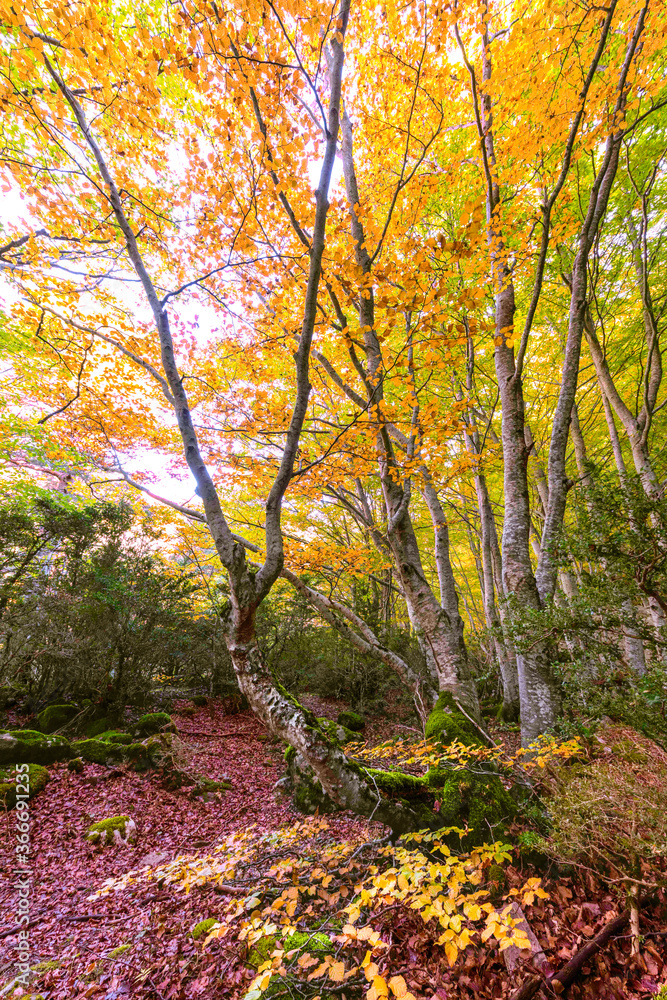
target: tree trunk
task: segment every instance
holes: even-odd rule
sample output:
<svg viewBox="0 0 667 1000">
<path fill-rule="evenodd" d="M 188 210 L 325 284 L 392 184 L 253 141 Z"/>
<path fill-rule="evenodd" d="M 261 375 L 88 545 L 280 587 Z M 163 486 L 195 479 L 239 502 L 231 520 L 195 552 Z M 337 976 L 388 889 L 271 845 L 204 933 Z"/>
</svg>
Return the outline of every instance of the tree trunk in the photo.
<svg viewBox="0 0 667 1000">
<path fill-rule="evenodd" d="M 251 709 L 270 731 L 284 740 L 301 753 L 316 775 L 326 793 L 339 805 L 388 825 L 395 835 L 418 828 L 424 823 L 401 801 L 388 800 L 375 790 L 361 767 L 349 761 L 340 749 L 328 741 L 319 728 L 316 718 L 287 693 L 275 684 L 265 663 L 256 640 L 254 622 L 255 608 L 235 609 L 228 639 L 228 646 L 240 689 L 247 698 Z"/>
</svg>

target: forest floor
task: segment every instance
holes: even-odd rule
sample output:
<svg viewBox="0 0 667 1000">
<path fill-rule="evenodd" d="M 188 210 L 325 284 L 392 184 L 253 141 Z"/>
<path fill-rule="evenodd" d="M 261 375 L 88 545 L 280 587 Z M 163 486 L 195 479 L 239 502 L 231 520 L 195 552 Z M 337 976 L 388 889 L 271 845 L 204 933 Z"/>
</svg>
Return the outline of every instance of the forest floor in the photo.
<svg viewBox="0 0 667 1000">
<path fill-rule="evenodd" d="M 187 787 L 173 793 L 163 788 L 155 772 L 140 773 L 88 764 L 82 774 L 71 773 L 63 763 L 50 768 L 50 783 L 30 804 L 32 868 L 30 918 L 31 967 L 38 966 L 26 995 L 52 1000 L 114 1000 L 124 997 L 158 1000 L 241 997 L 254 976 L 238 951 L 230 953 L 221 942 L 194 941 L 190 929 L 202 919 L 221 916 L 231 897 L 211 882 L 187 893 L 144 883 L 94 900 L 90 897 L 106 880 L 184 854 L 205 856 L 227 834 L 257 825 L 262 832 L 294 824 L 303 819 L 284 798 L 276 798 L 272 788 L 284 772 L 281 747 L 249 712 L 225 716 L 214 703 L 190 717 L 174 714 L 180 736 L 192 749 L 196 770 L 214 780 L 230 779 L 231 789 L 206 802 L 190 798 Z M 619 910 L 619 900 L 590 878 L 544 879 L 550 898 L 531 909 L 530 922 L 554 970 L 560 967 Z M 667 977 L 667 954 L 664 938 L 666 903 L 659 901 L 641 916 L 646 945 L 639 960 L 630 960 L 627 936 L 619 936 L 589 963 L 568 996 L 616 999 L 654 997 Z M 411 937 L 395 945 L 403 950 L 413 975 L 408 984 L 416 998 L 508 998 L 522 980 L 522 971 L 509 975 L 498 952 L 487 946 L 471 947 L 451 971 L 444 963 L 432 968 L 411 920 Z M 1 934 L 16 924 L 16 889 L 14 885 L 14 813 L 0 818 L 0 998 L 22 996 L 13 986 L 16 936 Z M 134 845 L 96 848 L 83 838 L 91 822 L 123 813 L 134 817 L 139 834 Z M 342 840 L 374 840 L 383 829 L 344 812 L 327 818 L 331 835 Z M 372 728 L 375 742 L 397 732 L 385 719 Z M 317 714 L 335 716 L 335 704 L 312 700 Z M 508 866 L 508 879 L 520 881 L 533 872 Z M 131 946 L 116 958 L 109 955 L 123 944 Z"/>
</svg>

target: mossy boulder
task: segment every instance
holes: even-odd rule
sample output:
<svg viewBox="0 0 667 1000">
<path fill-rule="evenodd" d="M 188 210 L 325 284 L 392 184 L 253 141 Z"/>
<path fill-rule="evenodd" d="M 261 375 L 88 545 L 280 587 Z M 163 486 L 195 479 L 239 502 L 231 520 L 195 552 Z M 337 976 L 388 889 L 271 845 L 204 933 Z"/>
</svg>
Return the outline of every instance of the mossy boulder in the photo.
<svg viewBox="0 0 667 1000">
<path fill-rule="evenodd" d="M 209 700 L 207 695 L 199 694 L 193 696 L 192 701 L 193 705 L 197 707 L 203 707 L 207 705 Z"/>
<path fill-rule="evenodd" d="M 248 709 L 248 702 L 246 697 L 240 690 L 235 681 L 223 682 L 218 685 L 216 692 L 219 698 L 222 709 L 224 713 L 230 715 L 237 714 Z"/>
<path fill-rule="evenodd" d="M 351 710 L 347 710 L 340 713 L 337 718 L 339 724 L 356 733 L 362 732 L 366 724 L 364 718 L 359 714 Z"/>
<path fill-rule="evenodd" d="M 86 761 L 101 764 L 109 764 L 116 763 L 122 760 L 124 756 L 123 748 L 116 744 L 110 743 L 97 739 L 87 739 L 73 742 L 71 746 L 72 753 Z"/>
<path fill-rule="evenodd" d="M 460 841 L 466 848 L 501 838 L 518 809 L 516 803 L 495 773 L 479 774 L 463 769 L 441 767 L 428 770 L 426 781 L 440 803 L 439 814 L 443 826 L 469 827 L 469 833 Z M 459 708 L 450 693 L 441 693 L 436 704 L 427 721 L 425 735 L 427 740 L 440 743 L 444 747 L 456 741 L 464 745 L 477 747 L 486 745 L 483 735 L 477 727 Z M 452 835 L 452 841 L 458 842 L 458 836 Z"/>
<path fill-rule="evenodd" d="M 137 722 L 134 727 L 134 733 L 140 737 L 145 737 L 154 735 L 163 730 L 168 729 L 173 732 L 177 731 L 170 715 L 164 712 L 144 714 Z"/>
<path fill-rule="evenodd" d="M 228 780 L 223 780 L 219 781 L 206 778 L 200 778 L 197 782 L 192 790 L 191 795 L 194 798 L 200 797 L 207 801 L 215 799 L 217 796 L 232 788 L 232 783 Z"/>
<path fill-rule="evenodd" d="M 28 764 L 28 771 L 16 771 L 16 765 L 0 767 L 0 807 L 9 810 L 15 807 L 17 799 L 16 788 L 19 784 L 22 793 L 27 787 L 29 800 L 33 798 L 43 790 L 49 779 L 49 775 L 46 768 L 37 764 Z"/>
<path fill-rule="evenodd" d="M 64 737 L 53 735 L 47 735 L 35 730 L 14 730 L 0 735 L 0 765 L 12 763 L 33 763 L 45 766 L 68 758 L 72 756 L 69 743 Z"/>
<path fill-rule="evenodd" d="M 129 745 L 133 743 L 134 739 L 130 734 L 116 730 L 109 730 L 100 734 L 97 739 L 105 742 L 120 745 Z"/>
<path fill-rule="evenodd" d="M 84 769 L 84 761 L 80 756 L 69 761 L 67 766 L 69 771 L 76 773 L 82 773 Z"/>
<path fill-rule="evenodd" d="M 49 705 L 37 715 L 35 726 L 36 730 L 45 734 L 50 734 L 63 727 L 75 717 L 80 711 L 77 705 L 69 703 Z"/>
<path fill-rule="evenodd" d="M 485 745 L 482 735 L 477 727 L 463 714 L 450 693 L 442 692 L 439 697 L 433 709 L 428 718 L 425 729 L 425 738 L 429 741 L 437 741 L 445 745 L 457 741 L 467 746 L 476 746 Z"/>
<path fill-rule="evenodd" d="M 283 939 L 272 934 L 261 938 L 251 948 L 246 963 L 256 969 L 270 959 L 272 952 L 278 948 L 282 949 L 285 953 L 293 952 L 289 960 L 297 959 L 302 952 L 323 956 L 334 952 L 334 944 L 327 935 L 319 932 L 310 933 L 302 932 L 294 932 Z"/>
<path fill-rule="evenodd" d="M 125 759 L 129 762 L 130 766 L 133 770 L 140 771 L 145 770 L 153 766 L 153 762 L 150 753 L 146 744 L 142 742 L 134 742 L 124 747 L 123 751 Z"/>
<path fill-rule="evenodd" d="M 476 774 L 464 769 L 457 770 L 431 769 L 426 776 L 426 780 L 440 803 L 439 816 L 443 826 L 469 827 L 469 832 L 460 841 L 464 847 L 478 846 L 484 843 L 491 843 L 503 837 L 507 827 L 517 812 L 516 803 L 496 774 Z M 458 844 L 458 836 L 452 835 L 452 840 Z"/>
<path fill-rule="evenodd" d="M 104 733 L 114 731 L 111 726 L 110 721 L 105 715 L 89 722 L 85 728 L 85 735 L 89 738 L 98 738 Z"/>
<path fill-rule="evenodd" d="M 345 726 L 323 717 L 318 717 L 317 723 L 322 732 L 327 736 L 330 741 L 342 746 L 347 743 L 354 742 L 358 740 L 357 734 L 353 731 Z"/>
<path fill-rule="evenodd" d="M 206 936 L 212 927 L 216 925 L 218 922 L 215 918 L 211 917 L 203 920 L 198 923 L 192 928 L 191 933 L 194 940 L 198 940 L 201 938 Z"/>
<path fill-rule="evenodd" d="M 86 834 L 86 839 L 97 845 L 113 844 L 126 845 L 136 838 L 136 824 L 128 815 L 121 815 L 98 821 L 90 826 Z"/>
</svg>

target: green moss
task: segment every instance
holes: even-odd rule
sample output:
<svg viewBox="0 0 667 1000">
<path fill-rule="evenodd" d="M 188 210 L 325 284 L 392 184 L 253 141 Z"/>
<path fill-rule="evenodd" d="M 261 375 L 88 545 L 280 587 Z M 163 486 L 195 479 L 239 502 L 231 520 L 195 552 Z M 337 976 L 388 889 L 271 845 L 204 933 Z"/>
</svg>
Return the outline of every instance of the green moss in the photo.
<svg viewBox="0 0 667 1000">
<path fill-rule="evenodd" d="M 47 972 L 60 967 L 60 962 L 56 960 L 47 960 L 38 963 L 34 966 L 30 968 L 32 972 L 41 973 Z"/>
<path fill-rule="evenodd" d="M 111 729 L 102 732 L 95 737 L 95 740 L 118 745 L 128 745 L 134 743 L 134 738 L 129 734 L 115 729 Z"/>
<path fill-rule="evenodd" d="M 399 771 L 386 771 L 367 767 L 366 772 L 373 780 L 383 793 L 391 797 L 417 797 L 427 792 L 429 787 L 426 776 L 415 776 Z"/>
<path fill-rule="evenodd" d="M 171 716 L 164 712 L 150 713 L 143 716 L 138 720 L 134 728 L 135 733 L 140 736 L 149 736 L 157 733 L 166 727 L 171 727 L 171 731 L 175 731 L 175 727 L 172 721 Z"/>
<path fill-rule="evenodd" d="M 442 692 L 439 696 L 438 700 L 427 721 L 425 729 L 425 736 L 427 740 L 438 740 L 444 744 L 448 744 L 456 740 L 466 745 L 484 745 L 481 735 L 477 729 L 459 709 L 450 693 Z"/>
<path fill-rule="evenodd" d="M 136 828 L 133 820 L 125 815 L 106 818 L 91 825 L 88 830 L 85 838 L 93 843 L 99 844 L 114 843 L 116 839 L 115 834 L 117 831 L 123 841 L 133 839 L 136 835 Z"/>
<path fill-rule="evenodd" d="M 15 785 L 28 786 L 29 793 L 28 798 L 32 799 L 43 790 L 49 779 L 49 774 L 45 767 L 35 764 L 28 764 L 28 771 L 17 772 L 14 764 L 7 767 L 0 767 L 0 807 L 8 810 L 15 807 L 17 798 Z"/>
<path fill-rule="evenodd" d="M 206 778 L 200 778 L 192 792 L 193 797 L 200 796 L 205 796 L 209 794 L 213 794 L 219 792 L 223 792 L 231 789 L 232 785 L 230 781 L 218 781 Z"/>
<path fill-rule="evenodd" d="M 129 745 L 133 743 L 134 739 L 130 734 L 118 731 L 111 730 L 102 734 L 97 738 L 103 741 L 118 745 Z"/>
<path fill-rule="evenodd" d="M 285 762 L 288 766 L 293 761 L 295 757 L 297 752 L 295 748 L 289 745 L 285 750 L 284 754 L 284 758 Z"/>
<path fill-rule="evenodd" d="M 355 742 L 358 738 L 356 733 L 342 725 L 324 717 L 321 717 L 316 720 L 320 731 L 324 733 L 330 741 L 339 746 L 351 742 Z"/>
<path fill-rule="evenodd" d="M 119 958 L 131 949 L 131 945 L 129 943 L 125 943 L 112 950 L 106 957 L 113 960 Z"/>
<path fill-rule="evenodd" d="M 287 952 L 296 951 L 289 960 L 296 959 L 301 952 L 311 953 L 317 955 L 324 955 L 333 953 L 334 949 L 333 943 L 326 934 L 316 932 L 312 934 L 301 932 L 294 932 L 283 939 L 273 935 L 265 936 L 255 943 L 248 956 L 248 964 L 256 969 L 270 959 L 272 952 L 278 947 Z"/>
<path fill-rule="evenodd" d="M 93 720 L 86 726 L 85 733 L 88 738 L 95 738 L 106 732 L 112 731 L 107 717 L 103 715 L 103 717 Z"/>
<path fill-rule="evenodd" d="M 202 707 L 207 705 L 209 698 L 205 695 L 194 695 L 192 699 L 192 703 L 197 707 Z"/>
<path fill-rule="evenodd" d="M 365 720 L 361 715 L 351 710 L 347 710 L 339 714 L 337 718 L 338 723 L 350 730 L 354 732 L 361 732 L 365 727 Z"/>
<path fill-rule="evenodd" d="M 70 771 L 75 773 L 79 773 L 83 772 L 84 768 L 84 761 L 80 756 L 69 761 L 67 766 Z"/>
<path fill-rule="evenodd" d="M 63 727 L 75 716 L 79 714 L 79 708 L 75 705 L 67 703 L 51 705 L 40 712 L 36 719 L 36 729 L 43 733 L 50 734 Z"/>
<path fill-rule="evenodd" d="M 219 922 L 214 917 L 210 917 L 200 922 L 193 927 L 191 932 L 194 940 L 197 940 L 207 935 L 209 930 Z"/>
<path fill-rule="evenodd" d="M 464 846 L 476 845 L 497 840 L 504 834 L 507 825 L 516 813 L 516 804 L 496 775 L 479 775 L 463 770 L 447 772 L 447 778 L 436 794 L 440 802 L 439 816 L 443 826 L 469 826 L 469 832 L 462 840 Z M 434 775 L 430 771 L 427 777 L 430 787 L 434 786 Z"/>
<path fill-rule="evenodd" d="M 87 739 L 85 740 L 76 741 L 71 744 L 71 751 L 78 757 L 80 757 L 87 761 L 100 764 L 122 760 L 123 756 L 123 752 L 122 748 L 112 743 L 108 743 L 97 739 Z"/>
<path fill-rule="evenodd" d="M 14 730 L 5 734 L 0 740 L 0 764 L 31 763 L 48 765 L 70 757 L 71 753 L 69 743 L 64 737 L 53 735 L 47 735 L 34 730 Z"/>
</svg>

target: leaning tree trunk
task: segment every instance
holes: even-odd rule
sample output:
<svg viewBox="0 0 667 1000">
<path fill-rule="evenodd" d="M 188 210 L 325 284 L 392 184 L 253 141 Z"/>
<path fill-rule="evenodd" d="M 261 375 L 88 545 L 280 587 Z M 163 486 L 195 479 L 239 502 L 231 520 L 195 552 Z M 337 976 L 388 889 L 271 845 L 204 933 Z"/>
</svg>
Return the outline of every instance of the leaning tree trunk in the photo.
<svg viewBox="0 0 667 1000">
<path fill-rule="evenodd" d="M 251 710 L 270 730 L 301 753 L 317 777 L 323 789 L 337 805 L 386 824 L 396 834 L 416 829 L 424 822 L 404 803 L 383 797 L 365 776 L 363 768 L 349 760 L 341 750 L 327 739 L 320 729 L 315 716 L 275 683 L 265 662 L 256 639 L 254 621 L 256 608 L 234 608 L 228 639 L 228 646 L 239 687 L 248 700 Z"/>
</svg>

